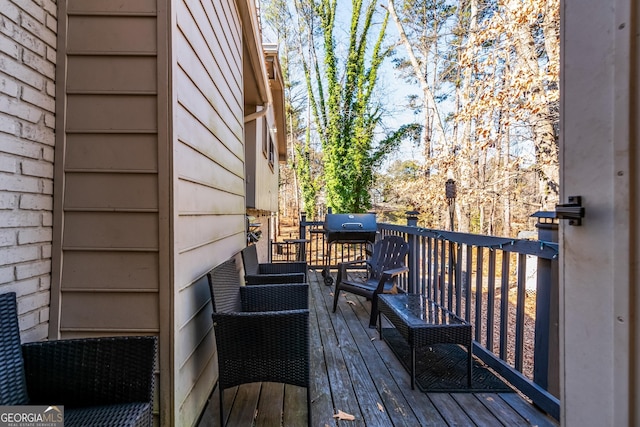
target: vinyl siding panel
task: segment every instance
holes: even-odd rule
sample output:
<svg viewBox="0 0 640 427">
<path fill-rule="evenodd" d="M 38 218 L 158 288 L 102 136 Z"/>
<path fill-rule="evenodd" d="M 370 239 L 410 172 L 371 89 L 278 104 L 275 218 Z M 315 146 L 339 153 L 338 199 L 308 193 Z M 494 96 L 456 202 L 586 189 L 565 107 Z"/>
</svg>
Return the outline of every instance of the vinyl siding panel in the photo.
<svg viewBox="0 0 640 427">
<path fill-rule="evenodd" d="M 179 179 L 195 184 L 199 184 L 226 192 L 235 195 L 242 195 L 244 191 L 244 180 L 241 175 L 238 175 L 229 170 L 224 163 L 219 163 L 186 145 L 182 144 L 178 144 L 176 151 L 175 163 L 176 169 L 180 171 Z"/>
<path fill-rule="evenodd" d="M 160 416 L 157 421 L 167 425 L 194 425 L 214 385 L 217 372 L 207 271 L 238 253 L 246 245 L 245 224 L 246 198 L 245 194 L 244 93 L 242 25 L 234 0 L 175 1 L 151 0 L 71 0 L 60 3 L 61 46 L 64 53 L 58 81 L 57 130 L 62 145 L 55 162 L 57 216 L 54 243 L 60 254 L 55 261 L 52 309 L 56 324 L 50 329 L 63 337 L 126 334 L 160 334 Z"/>
<path fill-rule="evenodd" d="M 70 225 L 65 228 L 63 235 L 63 248 L 112 249 L 135 250 L 156 250 L 158 246 L 158 225 L 156 213 L 114 212 L 67 211 L 65 215 L 66 223 Z"/>
<path fill-rule="evenodd" d="M 205 1 L 201 2 L 181 2 L 178 6 L 178 28 L 186 37 L 199 55 L 207 55 L 204 51 L 195 47 L 200 41 L 191 31 L 196 29 L 202 34 L 203 42 L 208 45 L 208 49 L 215 58 L 215 62 L 205 62 L 208 68 L 215 63 L 222 71 L 224 84 L 232 90 L 241 90 L 243 86 L 242 74 L 236 72 L 242 68 L 242 60 L 241 25 L 233 2 L 220 2 Z M 230 14 L 233 21 L 229 21 L 228 17 L 224 10 L 225 6 L 232 8 L 234 12 Z M 242 98 L 233 100 L 242 103 Z"/>
<path fill-rule="evenodd" d="M 157 90 L 156 65 L 156 60 L 154 56 L 137 57 L 125 56 L 107 56 L 87 55 L 85 56 L 73 56 L 69 58 L 67 66 L 67 76 L 68 80 L 67 89 L 68 93 L 97 92 L 153 93 Z"/>
<path fill-rule="evenodd" d="M 246 138 L 247 162 L 246 166 L 247 182 L 247 207 L 262 211 L 277 212 L 278 208 L 278 178 L 279 168 L 277 146 L 273 137 L 268 130 L 270 126 L 267 119 L 268 115 L 246 124 Z M 274 153 L 269 152 L 273 149 Z"/>
<path fill-rule="evenodd" d="M 157 324 L 154 320 L 158 315 L 158 308 L 157 293 L 151 292 L 147 293 L 137 292 L 75 292 L 65 296 L 63 303 L 60 327 L 61 333 L 68 329 L 72 332 L 82 331 L 111 332 L 115 327 L 122 333 L 157 333 Z"/>
<path fill-rule="evenodd" d="M 83 53 L 92 54 L 112 54 L 125 53 L 130 55 L 134 53 L 152 55 L 156 55 L 156 28 L 157 22 L 155 16 L 134 16 L 70 15 L 68 23 L 68 33 L 72 36 L 68 38 L 67 51 L 71 54 L 79 54 Z M 75 37 L 76 34 L 82 34 L 82 37 Z"/>
<path fill-rule="evenodd" d="M 156 0 L 70 0 L 59 4 L 60 50 L 56 91 L 58 95 L 55 199 L 54 248 L 54 273 L 52 277 L 52 323 L 49 335 L 67 337 L 133 334 L 160 334 L 161 282 L 166 287 L 168 278 L 160 274 L 167 260 L 160 260 L 160 242 L 165 240 L 170 230 L 160 230 L 160 212 L 167 209 L 161 203 L 158 132 L 159 114 L 158 25 Z M 158 384 L 168 384 L 160 390 L 161 400 L 168 401 L 171 391 L 169 378 L 162 378 Z M 169 343 L 161 340 L 160 351 L 170 348 Z M 161 356 L 160 364 L 169 362 Z"/>
<path fill-rule="evenodd" d="M 181 215 L 176 224 L 176 236 L 175 245 L 178 252 L 181 253 L 222 240 L 232 234 L 236 234 L 236 230 L 242 225 L 239 221 L 238 215 L 216 215 L 213 219 L 211 215 Z"/>
<path fill-rule="evenodd" d="M 160 260 L 161 242 L 167 241 L 168 230 L 160 230 L 160 213 L 169 208 L 161 205 L 161 195 L 170 189 L 161 189 L 159 159 L 161 151 L 158 141 L 159 104 L 158 99 L 158 25 L 166 20 L 156 17 L 158 0 L 70 0 L 59 4 L 59 46 L 62 53 L 59 58 L 56 84 L 58 138 L 56 144 L 55 178 L 54 261 L 52 280 L 52 315 L 51 336 L 71 337 L 142 334 L 160 335 L 162 303 L 160 299 L 160 285 L 169 279 L 161 273 L 167 260 Z M 171 397 L 170 378 L 161 376 L 160 402 L 169 402 Z M 162 355 L 169 342 L 160 340 L 160 364 L 169 362 Z"/>
<path fill-rule="evenodd" d="M 102 14 L 108 13 L 113 14 L 128 14 L 132 15 L 139 14 L 156 14 L 156 0 L 93 0 L 89 1 L 85 0 L 68 0 L 67 11 L 71 14 L 87 13 Z"/>
<path fill-rule="evenodd" d="M 66 251 L 65 256 L 65 267 L 62 280 L 67 290 L 130 290 L 135 289 L 147 291 L 156 291 L 158 281 L 158 258 L 155 252 L 140 252 L 108 251 L 102 250 L 100 251 Z"/>
<path fill-rule="evenodd" d="M 123 171 L 130 171 L 157 172 L 158 164 L 157 134 L 104 134 L 98 133 L 96 134 L 67 134 L 66 139 L 65 166 L 66 171 L 92 171 L 99 172 L 110 171 L 114 172 Z"/>
<path fill-rule="evenodd" d="M 206 98 L 200 90 L 187 74 L 181 68 L 177 73 L 175 85 L 178 93 L 178 102 L 184 109 L 213 134 L 233 153 L 237 156 L 243 158 L 242 132 L 242 128 L 233 123 L 226 123 L 214 106 L 221 107 L 222 101 L 215 102 L 215 98 L 211 97 L 212 101 Z"/>
<path fill-rule="evenodd" d="M 75 94 L 67 96 L 67 132 L 155 132 L 157 128 L 157 100 L 155 96 L 113 95 L 108 94 L 104 95 L 79 95 Z"/>
<path fill-rule="evenodd" d="M 181 210 L 180 216 L 193 215 L 218 215 L 229 214 L 244 215 L 245 210 L 244 199 L 241 195 L 233 194 L 203 185 L 195 185 L 180 179 L 176 193 L 176 201 L 179 205 Z M 235 232 L 244 232 L 245 225 L 243 220 L 243 226 L 238 230 L 232 230 Z"/>
<path fill-rule="evenodd" d="M 220 46 L 212 45 L 211 41 L 206 40 L 207 35 L 202 33 L 191 15 L 187 15 L 190 19 L 185 19 L 185 23 L 179 22 L 181 31 L 176 36 L 178 49 L 176 53 L 177 59 L 181 66 L 189 69 L 190 76 L 200 84 L 207 84 L 209 88 L 202 88 L 204 92 L 211 92 L 213 86 L 213 93 L 221 95 L 220 89 L 233 87 L 240 89 L 240 83 L 232 73 L 229 65 L 222 54 Z M 233 98 L 221 98 L 217 101 L 222 103 L 231 115 L 228 116 L 230 123 L 242 118 L 242 105 L 239 99 Z M 209 37 L 216 38 L 212 34 L 208 34 Z"/>
<path fill-rule="evenodd" d="M 65 196 L 65 205 L 67 209 L 135 210 L 156 211 L 158 206 L 157 178 L 156 174 L 106 173 L 68 173 L 65 185 L 66 189 Z"/>
<path fill-rule="evenodd" d="M 177 138 L 180 143 L 197 151 L 203 155 L 224 165 L 229 171 L 238 176 L 243 176 L 244 170 L 244 163 L 238 142 L 237 140 L 227 141 L 221 141 L 214 132 L 214 130 L 207 127 L 201 122 L 196 119 L 183 105 L 176 106 L 176 128 Z M 230 144 L 231 148 L 225 144 Z"/>
<path fill-rule="evenodd" d="M 174 43 L 176 62 L 173 75 L 176 104 L 174 108 L 174 151 L 175 248 L 176 254 L 174 275 L 175 285 L 175 399 L 176 425 L 191 425 L 203 407 L 215 382 L 216 371 L 209 290 L 205 275 L 210 269 L 238 253 L 245 243 L 244 123 L 240 29 L 235 3 L 226 1 L 189 2 L 176 3 L 176 29 Z"/>
</svg>

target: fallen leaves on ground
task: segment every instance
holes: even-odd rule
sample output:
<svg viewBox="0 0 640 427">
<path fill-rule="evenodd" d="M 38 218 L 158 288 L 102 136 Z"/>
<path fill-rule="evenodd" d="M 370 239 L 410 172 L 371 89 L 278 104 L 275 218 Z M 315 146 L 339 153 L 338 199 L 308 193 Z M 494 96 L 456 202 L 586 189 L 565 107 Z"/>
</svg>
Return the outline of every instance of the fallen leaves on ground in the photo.
<svg viewBox="0 0 640 427">
<path fill-rule="evenodd" d="M 340 410 L 338 410 L 338 413 L 332 416 L 338 420 L 353 421 L 355 420 L 355 416 L 352 415 L 344 412 Z"/>
<path fill-rule="evenodd" d="M 377 402 L 378 409 L 382 412 L 385 412 L 384 409 L 383 405 L 381 403 Z"/>
</svg>

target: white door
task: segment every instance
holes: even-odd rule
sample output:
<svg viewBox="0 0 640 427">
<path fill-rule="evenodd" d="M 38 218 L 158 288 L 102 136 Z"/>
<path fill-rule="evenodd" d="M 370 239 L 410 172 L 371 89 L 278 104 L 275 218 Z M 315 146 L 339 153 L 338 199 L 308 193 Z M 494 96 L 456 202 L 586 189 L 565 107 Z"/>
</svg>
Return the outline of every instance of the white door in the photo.
<svg viewBox="0 0 640 427">
<path fill-rule="evenodd" d="M 563 0 L 561 14 L 561 132 L 560 153 L 561 175 L 561 203 L 566 203 L 569 196 L 581 196 L 586 214 L 581 226 L 571 226 L 564 220 L 560 228 L 561 260 L 560 276 L 561 380 L 562 425 L 567 426 L 627 426 L 640 425 L 639 351 L 638 317 L 640 308 L 637 270 L 639 237 L 638 210 L 640 191 L 638 172 L 639 94 L 640 77 L 638 24 L 640 13 L 636 0 Z M 632 7 L 636 16 L 631 20 Z"/>
</svg>

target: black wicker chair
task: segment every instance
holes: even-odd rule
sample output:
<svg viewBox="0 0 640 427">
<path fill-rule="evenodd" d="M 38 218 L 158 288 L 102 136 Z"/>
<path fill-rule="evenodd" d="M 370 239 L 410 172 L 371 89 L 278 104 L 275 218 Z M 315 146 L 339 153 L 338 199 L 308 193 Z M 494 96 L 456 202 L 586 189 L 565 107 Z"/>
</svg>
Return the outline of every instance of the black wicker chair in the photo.
<svg viewBox="0 0 640 427">
<path fill-rule="evenodd" d="M 65 427 L 76 426 L 106 427 L 123 426 L 151 426 L 154 388 L 154 373 L 157 350 L 157 337 L 117 337 L 59 340 L 21 344 L 19 331 L 15 293 L 0 294 L 0 405 L 64 405 L 64 423 Z"/>
<path fill-rule="evenodd" d="M 310 380 L 308 284 L 265 284 L 261 286 L 240 286 L 240 273 L 234 258 L 215 268 L 207 274 L 212 300 L 213 312 L 212 316 L 216 340 L 219 376 L 218 381 L 220 404 L 220 425 L 224 427 L 223 391 L 230 387 L 253 382 L 274 382 L 306 387 L 309 426 L 311 425 L 310 392 L 309 388 Z"/>
<path fill-rule="evenodd" d="M 241 252 L 243 264 L 245 272 L 245 281 L 247 285 L 272 283 L 272 284 L 295 283 L 306 283 L 307 279 L 307 262 L 289 262 L 267 263 L 259 263 L 255 245 L 251 245 L 244 248 Z"/>
<path fill-rule="evenodd" d="M 393 292 L 396 277 L 409 270 L 404 264 L 404 259 L 409 251 L 409 244 L 398 236 L 386 236 L 374 244 L 371 257 L 367 260 L 339 263 L 338 272 L 334 291 L 333 312 L 336 311 L 339 296 L 341 292 L 348 292 L 365 297 L 371 300 L 372 305 L 369 326 L 373 328 L 376 326 L 378 314 L 377 303 L 377 295 L 386 292 Z M 361 280 L 351 279 L 348 274 L 348 270 L 357 267 L 362 268 L 366 266 L 367 276 Z"/>
</svg>

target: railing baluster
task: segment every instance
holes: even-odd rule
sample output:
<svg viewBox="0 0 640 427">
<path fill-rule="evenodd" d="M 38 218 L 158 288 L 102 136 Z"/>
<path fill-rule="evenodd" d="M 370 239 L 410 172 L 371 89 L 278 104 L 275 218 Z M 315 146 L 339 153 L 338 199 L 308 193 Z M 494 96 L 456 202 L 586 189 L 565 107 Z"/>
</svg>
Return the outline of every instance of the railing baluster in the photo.
<svg viewBox="0 0 640 427">
<path fill-rule="evenodd" d="M 462 259 L 462 244 L 456 244 L 456 256 L 457 256 L 455 264 L 455 281 L 456 303 L 456 314 L 460 317 L 464 317 L 461 311 L 462 299 Z"/>
<path fill-rule="evenodd" d="M 482 323 L 483 291 L 483 257 L 484 247 L 477 247 L 476 252 L 477 252 L 476 267 L 476 287 L 475 296 L 476 300 L 475 319 L 475 341 L 481 342 Z"/>
<path fill-rule="evenodd" d="M 410 277 L 408 289 L 408 293 L 417 293 L 418 291 L 417 287 L 419 274 L 418 267 L 419 264 L 418 259 L 419 250 L 418 249 L 418 236 L 414 235 L 409 235 L 407 239 L 410 248 L 408 256 L 409 277 Z"/>
<path fill-rule="evenodd" d="M 428 284 L 428 278 L 429 276 L 427 270 L 428 261 L 427 248 L 427 244 L 428 238 L 424 236 L 420 236 L 421 243 L 420 246 L 421 253 L 420 264 L 421 272 L 420 279 L 421 281 L 420 292 L 423 296 L 427 294 Z"/>
<path fill-rule="evenodd" d="M 439 247 L 440 239 L 433 239 L 434 250 L 433 259 L 433 300 L 437 301 L 439 297 L 440 286 L 439 263 Z"/>
<path fill-rule="evenodd" d="M 454 257 L 455 251 L 455 243 L 449 240 L 447 245 L 448 251 L 448 263 L 447 274 L 448 278 L 447 283 L 447 307 L 449 311 L 453 311 L 454 287 L 454 279 L 455 281 L 454 273 L 455 269 L 454 267 L 455 261 Z"/>
<path fill-rule="evenodd" d="M 440 278 L 439 282 L 440 290 L 440 305 L 446 306 L 446 300 L 447 302 L 446 293 L 447 286 L 446 281 L 446 247 L 447 245 L 445 240 L 440 240 Z"/>
<path fill-rule="evenodd" d="M 427 275 L 428 279 L 427 284 L 427 297 L 432 300 L 435 300 L 433 290 L 435 285 L 435 281 L 433 279 L 433 267 L 430 261 L 434 257 L 433 252 L 433 238 L 429 237 L 426 237 L 427 243 L 427 260 L 425 260 L 427 267 Z"/>
<path fill-rule="evenodd" d="M 495 295 L 495 282 L 496 252 L 491 247 L 489 252 L 488 289 L 487 298 L 486 341 L 486 348 L 493 353 L 493 344 L 494 340 L 493 336 L 494 332 Z"/>
<path fill-rule="evenodd" d="M 522 373 L 523 369 L 524 336 L 526 283 L 526 254 L 518 254 L 518 261 L 517 292 L 515 340 L 515 368 Z"/>
<path fill-rule="evenodd" d="M 499 319 L 500 319 L 500 332 L 499 355 L 502 360 L 507 360 L 508 329 L 509 321 L 509 265 L 510 257 L 508 253 L 504 251 L 501 251 L 502 260 L 501 293 L 501 299 Z"/>
<path fill-rule="evenodd" d="M 464 275 L 465 301 L 465 320 L 470 323 L 471 320 L 471 293 L 472 259 L 473 249 L 472 245 L 466 244 L 466 271 Z"/>
</svg>

